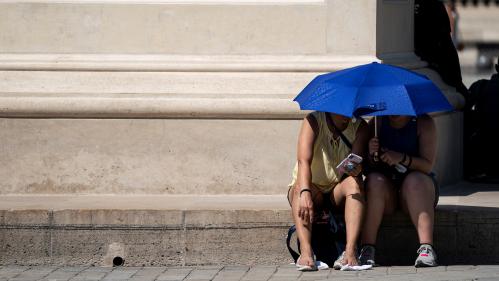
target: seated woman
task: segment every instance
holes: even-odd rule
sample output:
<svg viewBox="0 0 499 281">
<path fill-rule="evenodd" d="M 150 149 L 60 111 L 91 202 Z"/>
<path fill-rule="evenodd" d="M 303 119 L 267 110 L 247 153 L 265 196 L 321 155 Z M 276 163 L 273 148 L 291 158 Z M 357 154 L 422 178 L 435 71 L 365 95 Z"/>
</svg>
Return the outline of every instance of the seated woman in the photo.
<svg viewBox="0 0 499 281">
<path fill-rule="evenodd" d="M 367 145 L 369 133 L 366 122 L 362 119 L 352 120 L 350 118 L 335 114 L 322 112 L 312 112 L 303 121 L 299 136 L 298 145 L 297 162 L 293 174 L 293 182 L 289 185 L 288 198 L 290 203 L 300 245 L 301 256 L 296 263 L 298 270 L 316 270 L 314 255 L 311 245 L 311 233 L 314 216 L 328 200 L 335 207 L 344 206 L 347 237 L 346 250 L 335 263 L 334 268 L 339 269 L 343 264 L 357 265 L 356 244 L 360 233 L 364 207 L 363 181 L 361 175 L 361 164 L 357 165 L 353 170 L 347 171 L 345 176 L 337 175 L 336 166 L 351 152 L 362 156 Z"/>
<path fill-rule="evenodd" d="M 362 264 L 375 264 L 375 246 L 378 230 L 384 214 L 392 214 L 399 204 L 403 211 L 409 215 L 417 231 L 420 245 L 415 263 L 415 267 L 433 266 L 437 265 L 435 252 L 432 245 L 433 241 L 434 209 L 438 201 L 438 189 L 435 178 L 431 172 L 435 161 L 437 138 L 435 125 L 433 119 L 426 114 L 415 118 L 408 116 L 389 116 L 378 118 L 379 138 L 374 137 L 369 140 L 369 153 L 370 171 L 366 179 L 366 190 L 367 202 L 366 215 L 362 233 L 361 241 L 363 245 L 359 258 Z M 374 125 L 373 118 L 369 125 L 372 133 Z M 379 153 L 379 160 L 374 159 L 375 153 Z"/>
</svg>

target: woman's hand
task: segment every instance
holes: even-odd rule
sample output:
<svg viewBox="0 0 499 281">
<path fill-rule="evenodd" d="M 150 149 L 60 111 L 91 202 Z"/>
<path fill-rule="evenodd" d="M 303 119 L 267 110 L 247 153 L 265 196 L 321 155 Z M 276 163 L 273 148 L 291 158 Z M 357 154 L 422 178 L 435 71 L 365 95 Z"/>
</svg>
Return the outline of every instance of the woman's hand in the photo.
<svg viewBox="0 0 499 281">
<path fill-rule="evenodd" d="M 386 163 L 391 166 L 395 165 L 399 163 L 403 160 L 404 154 L 386 149 L 381 149 L 382 153 L 380 157 L 381 161 L 385 162 Z"/>
<path fill-rule="evenodd" d="M 369 156 L 373 157 L 375 153 L 379 151 L 379 139 L 376 137 L 374 137 L 369 140 L 368 148 L 369 146 Z"/>
<path fill-rule="evenodd" d="M 306 192 L 301 192 L 299 199 L 299 209 L 298 214 L 301 219 L 306 222 L 313 223 L 314 213 L 312 195 L 310 191 L 304 191 Z"/>
<path fill-rule="evenodd" d="M 354 165 L 355 165 L 353 169 L 348 171 L 348 170 L 344 172 L 350 176 L 356 177 L 357 176 L 362 172 L 362 164 L 358 163 L 354 163 Z"/>
</svg>

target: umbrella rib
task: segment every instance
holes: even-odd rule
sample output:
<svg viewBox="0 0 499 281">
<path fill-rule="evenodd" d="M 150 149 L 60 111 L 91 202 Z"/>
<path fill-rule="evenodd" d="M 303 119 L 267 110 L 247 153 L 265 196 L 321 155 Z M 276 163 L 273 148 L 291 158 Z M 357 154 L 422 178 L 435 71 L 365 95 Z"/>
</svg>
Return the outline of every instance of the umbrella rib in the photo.
<svg viewBox="0 0 499 281">
<path fill-rule="evenodd" d="M 370 73 L 371 72 L 373 67 L 371 63 L 371 68 L 370 66 L 367 72 L 363 78 L 363 79 L 359 85 L 359 87 L 357 87 L 355 97 L 354 104 L 352 108 L 356 108 L 358 106 L 359 92 L 367 78 L 367 77 Z M 353 113 L 352 111 L 352 117 L 353 115 L 354 111 Z"/>
</svg>

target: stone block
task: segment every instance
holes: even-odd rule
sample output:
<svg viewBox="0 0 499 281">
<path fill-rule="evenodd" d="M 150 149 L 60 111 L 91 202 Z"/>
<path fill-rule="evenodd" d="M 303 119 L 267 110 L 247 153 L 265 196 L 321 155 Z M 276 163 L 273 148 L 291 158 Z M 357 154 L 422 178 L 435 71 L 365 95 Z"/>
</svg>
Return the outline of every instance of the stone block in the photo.
<svg viewBox="0 0 499 281">
<path fill-rule="evenodd" d="M 285 246 L 285 228 L 277 227 L 266 227 L 260 228 L 256 227 L 244 229 L 244 225 L 241 227 L 216 228 L 210 229 L 186 229 L 186 241 L 185 264 L 190 265 L 215 264 L 247 265 L 266 264 L 280 264 L 287 263 L 291 260 Z"/>
<path fill-rule="evenodd" d="M 182 229 L 183 219 L 182 211 L 178 210 L 92 210 L 92 225 L 121 225 L 129 227 L 132 226 L 146 226 L 144 227 L 152 226 L 156 228 L 162 227 L 172 229 Z"/>
<path fill-rule="evenodd" d="M 1 246 L 0 264 L 9 264 L 32 265 L 51 264 L 51 258 L 52 242 L 51 239 L 50 230 L 34 227 L 36 228 L 6 228 L 0 229 L 3 239 Z"/>
<path fill-rule="evenodd" d="M 50 1 L 40 1 L 40 3 L 26 3 L 20 2 L 0 3 L 0 32 L 4 35 L 0 40 L 3 52 L 32 53 L 70 53 L 173 54 L 307 54 L 325 53 L 326 27 L 325 22 L 327 15 L 322 2 L 270 5 L 266 3 L 240 3 L 239 1 L 217 2 L 206 4 L 193 2 L 181 3 L 174 1 L 162 1 L 153 3 L 129 2 L 94 2 L 76 1 L 69 3 Z"/>
<path fill-rule="evenodd" d="M 245 227 L 249 228 L 256 227 L 264 227 L 277 226 L 284 227 L 292 224 L 291 214 L 290 210 L 190 210 L 185 212 L 185 224 L 187 228 L 210 227 Z"/>
<path fill-rule="evenodd" d="M 51 222 L 51 215 L 52 217 L 51 211 L 45 210 L 3 210 L 3 225 L 16 227 L 19 226 L 27 225 L 31 227 L 36 227 L 45 228 L 49 226 Z"/>
<path fill-rule="evenodd" d="M 122 251 L 117 252 L 124 255 L 124 265 L 131 266 L 183 265 L 184 243 L 184 239 L 183 232 L 178 230 L 144 230 L 127 228 L 129 229 L 91 229 L 53 230 L 54 241 L 53 250 L 53 262 L 57 264 L 64 264 L 69 265 L 76 264 L 99 265 L 111 266 L 113 264 L 104 264 L 106 255 L 116 248 L 110 247 L 112 244 L 121 246 Z"/>
<path fill-rule="evenodd" d="M 285 194 L 295 160 L 296 138 L 299 128 L 299 120 L 202 120 L 168 119 L 164 120 L 90 119 L 0 119 L 0 137 L 4 149 L 4 161 L 0 165 L 0 178 L 4 179 L 0 185 L 1 193 L 59 194 L 63 193 L 78 194 L 86 193 L 111 194 Z M 203 149 L 199 149 L 199 140 L 203 140 Z M 14 140 L 8 136 L 19 136 Z"/>
</svg>

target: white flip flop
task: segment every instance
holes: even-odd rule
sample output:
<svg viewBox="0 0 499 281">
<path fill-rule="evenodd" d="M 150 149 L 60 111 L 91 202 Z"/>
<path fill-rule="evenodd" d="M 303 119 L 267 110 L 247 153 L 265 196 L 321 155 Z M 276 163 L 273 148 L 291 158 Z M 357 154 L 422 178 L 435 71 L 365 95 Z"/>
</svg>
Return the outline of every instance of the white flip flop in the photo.
<svg viewBox="0 0 499 281">
<path fill-rule="evenodd" d="M 302 272 L 309 271 L 316 271 L 318 270 L 317 263 L 315 259 L 315 255 L 313 258 L 314 258 L 314 264 L 313 266 L 307 265 L 300 265 L 299 263 L 301 256 L 297 259 L 297 260 L 295 264 L 297 268 L 298 271 L 304 271 Z"/>
</svg>

